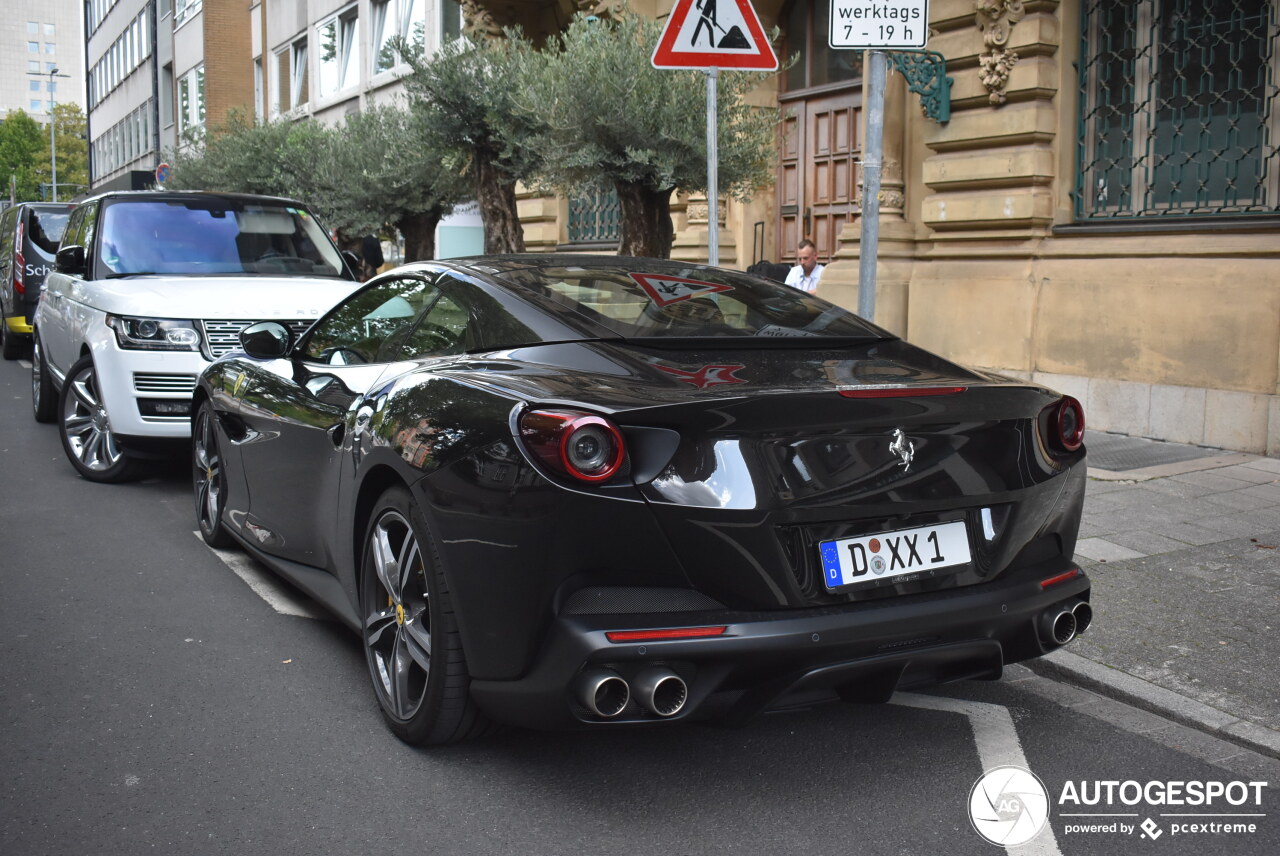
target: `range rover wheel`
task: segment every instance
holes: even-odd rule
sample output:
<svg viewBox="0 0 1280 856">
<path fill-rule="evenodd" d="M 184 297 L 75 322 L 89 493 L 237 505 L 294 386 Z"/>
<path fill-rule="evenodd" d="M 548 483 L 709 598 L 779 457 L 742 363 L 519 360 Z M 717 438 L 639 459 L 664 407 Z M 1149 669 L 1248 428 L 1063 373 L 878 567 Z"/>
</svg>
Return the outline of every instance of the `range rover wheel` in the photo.
<svg viewBox="0 0 1280 856">
<path fill-rule="evenodd" d="M 70 461 L 83 478 L 96 482 L 113 483 L 135 479 L 141 470 L 139 462 L 130 458 L 122 451 L 111 428 L 109 415 L 102 401 L 95 368 L 91 356 L 87 355 L 76 362 L 69 371 L 61 392 L 59 429 L 64 449 Z"/>
<path fill-rule="evenodd" d="M 377 699 L 389 728 L 401 739 L 415 745 L 450 743 L 474 737 L 487 730 L 488 722 L 469 696 L 469 678 L 449 594 L 430 536 L 417 506 L 406 489 L 398 487 L 385 492 L 376 505 L 365 537 L 361 563 L 360 596 L 366 657 Z"/>
<path fill-rule="evenodd" d="M 197 522 L 201 536 L 210 547 L 223 548 L 232 546 L 235 542 L 222 523 L 222 513 L 225 507 L 226 476 L 217 433 L 216 417 L 211 402 L 205 401 L 198 410 L 193 425 L 192 454 L 193 480 Z"/>
<path fill-rule="evenodd" d="M 57 394 L 44 359 L 44 354 L 39 335 L 37 332 L 34 337 L 32 364 L 32 406 L 35 420 L 40 423 L 52 423 L 57 417 Z"/>
</svg>

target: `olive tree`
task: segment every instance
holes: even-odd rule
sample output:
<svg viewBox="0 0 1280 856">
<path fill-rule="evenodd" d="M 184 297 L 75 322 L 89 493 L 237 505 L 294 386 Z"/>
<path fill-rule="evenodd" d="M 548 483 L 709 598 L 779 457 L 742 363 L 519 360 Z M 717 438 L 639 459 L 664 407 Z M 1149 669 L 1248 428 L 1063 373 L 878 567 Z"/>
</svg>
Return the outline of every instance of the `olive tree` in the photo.
<svg viewBox="0 0 1280 856">
<path fill-rule="evenodd" d="M 467 184 L 456 167 L 430 145 L 433 137 L 420 114 L 391 107 L 381 107 L 348 117 L 343 125 L 331 132 L 320 163 L 326 180 L 330 185 L 321 196 L 335 203 L 323 209 L 324 220 L 344 235 L 362 235 L 378 232 L 389 226 L 398 229 L 405 239 L 405 260 L 432 259 L 435 255 L 435 231 L 439 222 L 467 192 Z"/>
<path fill-rule="evenodd" d="M 661 23 L 626 12 L 616 21 L 577 15 L 566 30 L 537 53 L 517 52 L 522 83 L 514 99 L 521 116 L 539 118 L 530 138 L 541 156 L 540 174 L 543 184 L 567 195 L 587 189 L 616 190 L 622 214 L 620 254 L 669 257 L 673 234 L 669 202 L 674 191 L 698 192 L 707 190 L 706 76 L 698 71 L 655 69 L 649 60 L 661 32 Z M 741 200 L 772 181 L 776 164 L 775 147 L 778 110 L 749 105 L 748 94 L 763 82 L 761 73 L 721 72 L 718 84 L 718 188 Z"/>
<path fill-rule="evenodd" d="M 295 197 L 317 204 L 313 198 L 320 177 L 317 168 L 326 133 L 321 124 L 309 119 L 295 122 L 282 120 L 260 123 L 234 111 L 223 125 L 211 128 L 201 139 L 188 139 L 182 147 L 166 154 L 172 168 L 168 185 L 174 189 L 211 190 Z"/>
<path fill-rule="evenodd" d="M 515 185 L 534 176 L 539 159 L 537 149 L 529 144 L 529 128 L 540 125 L 537 112 L 523 113 L 516 111 L 516 95 L 527 84 L 520 77 L 524 57 L 532 51 L 532 46 L 513 31 L 507 38 L 487 39 L 460 38 L 449 43 L 430 57 L 418 43 L 399 38 L 392 46 L 412 69 L 404 80 L 411 108 L 430 132 L 436 149 L 469 179 L 483 221 L 486 253 L 523 252 L 523 233 L 518 214 Z"/>
</svg>

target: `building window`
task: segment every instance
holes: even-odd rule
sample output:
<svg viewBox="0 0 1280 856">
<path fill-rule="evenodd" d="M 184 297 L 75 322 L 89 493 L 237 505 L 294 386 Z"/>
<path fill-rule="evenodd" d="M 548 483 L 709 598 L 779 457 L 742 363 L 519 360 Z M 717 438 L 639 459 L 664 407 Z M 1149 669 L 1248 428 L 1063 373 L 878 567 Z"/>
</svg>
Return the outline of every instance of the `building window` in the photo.
<svg viewBox="0 0 1280 856">
<path fill-rule="evenodd" d="M 854 81 L 862 76 L 861 62 L 862 52 L 830 48 L 829 43 L 829 23 L 831 4 L 822 0 L 815 2 L 794 1 L 786 15 L 784 57 L 799 53 L 799 59 L 784 74 L 785 90 L 789 92 L 834 84 Z"/>
<path fill-rule="evenodd" d="M 174 5 L 175 12 L 174 13 L 175 26 L 180 25 L 200 11 L 202 7 L 203 0 L 175 0 Z"/>
<path fill-rule="evenodd" d="M 35 113 L 39 113 L 41 110 L 41 101 L 37 100 L 30 100 L 29 102 L 30 112 Z"/>
<path fill-rule="evenodd" d="M 621 234 L 621 212 L 619 200 L 615 190 L 604 192 L 590 192 L 570 197 L 569 204 L 567 238 L 569 244 L 608 244 L 616 247 Z"/>
<path fill-rule="evenodd" d="M 1272 3 L 1264 0 L 1087 0 L 1082 21 L 1081 114 L 1075 206 L 1080 221 L 1163 218 L 1202 215 L 1274 215 L 1280 212 L 1280 71 Z"/>
<path fill-rule="evenodd" d="M 28 73 L 39 73 L 40 69 L 40 63 L 37 61 L 28 61 Z"/>
<path fill-rule="evenodd" d="M 29 90 L 33 92 L 39 92 L 41 87 L 41 82 L 38 80 L 30 80 L 29 83 Z"/>
<path fill-rule="evenodd" d="M 34 41 L 29 41 L 27 44 L 29 53 L 39 53 L 39 43 Z"/>
<path fill-rule="evenodd" d="M 45 23 L 43 26 L 43 32 L 46 37 L 51 37 L 55 35 L 56 29 L 54 24 L 50 23 Z"/>
<path fill-rule="evenodd" d="M 180 135 L 204 125 L 205 115 L 204 66 L 200 65 L 192 69 L 180 78 L 178 84 L 178 97 L 177 130 Z"/>
<path fill-rule="evenodd" d="M 318 93 L 322 98 L 359 83 L 359 35 L 358 18 L 354 8 L 347 12 L 322 21 L 316 28 L 318 52 L 317 82 Z"/>
<path fill-rule="evenodd" d="M 38 22 L 27 22 L 27 30 L 28 34 L 38 34 L 39 30 Z"/>
<path fill-rule="evenodd" d="M 305 37 L 294 42 L 290 50 L 291 61 L 290 68 L 290 102 L 292 107 L 296 107 L 309 101 L 308 70 L 308 50 L 307 41 Z"/>
<path fill-rule="evenodd" d="M 46 42 L 44 45 L 44 53 L 51 55 L 56 53 L 55 44 Z"/>
</svg>

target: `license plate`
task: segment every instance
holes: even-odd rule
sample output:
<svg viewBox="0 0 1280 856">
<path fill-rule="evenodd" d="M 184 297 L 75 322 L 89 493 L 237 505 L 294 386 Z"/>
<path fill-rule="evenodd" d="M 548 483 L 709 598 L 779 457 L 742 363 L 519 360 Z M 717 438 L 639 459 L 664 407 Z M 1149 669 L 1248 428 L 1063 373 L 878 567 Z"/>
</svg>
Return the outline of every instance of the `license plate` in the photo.
<svg viewBox="0 0 1280 856">
<path fill-rule="evenodd" d="M 971 559 L 966 528 L 963 520 L 878 534 L 820 542 L 819 547 L 826 588 L 834 589 L 861 583 L 868 583 L 968 563 Z"/>
</svg>

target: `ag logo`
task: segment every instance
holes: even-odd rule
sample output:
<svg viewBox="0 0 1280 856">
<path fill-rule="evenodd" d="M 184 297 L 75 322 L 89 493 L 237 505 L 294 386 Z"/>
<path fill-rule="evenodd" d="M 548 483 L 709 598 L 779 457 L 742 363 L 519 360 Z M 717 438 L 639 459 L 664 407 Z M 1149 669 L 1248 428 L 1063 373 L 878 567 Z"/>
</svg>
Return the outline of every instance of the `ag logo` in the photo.
<svg viewBox="0 0 1280 856">
<path fill-rule="evenodd" d="M 1027 843 L 1038 835 L 1046 825 L 1049 814 L 1049 802 L 1046 789 L 1040 779 L 1028 770 L 1012 766 L 1004 766 L 988 771 L 973 785 L 969 800 L 969 815 L 975 830 L 990 843 L 1005 846 L 1015 846 Z"/>
</svg>

